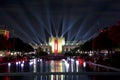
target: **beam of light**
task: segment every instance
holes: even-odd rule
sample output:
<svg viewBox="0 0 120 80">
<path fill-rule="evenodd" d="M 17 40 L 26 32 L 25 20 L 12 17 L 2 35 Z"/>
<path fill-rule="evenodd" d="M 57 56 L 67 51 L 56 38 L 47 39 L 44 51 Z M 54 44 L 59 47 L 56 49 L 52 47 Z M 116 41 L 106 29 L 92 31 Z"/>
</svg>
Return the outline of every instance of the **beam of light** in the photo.
<svg viewBox="0 0 120 80">
<path fill-rule="evenodd" d="M 86 18 L 87 20 L 82 26 L 85 26 L 84 28 L 82 27 L 82 29 L 80 29 L 85 32 L 84 30 L 85 30 L 85 28 L 87 25 L 86 26 L 84 24 L 90 22 L 94 20 L 94 21 L 100 18 L 102 14 L 104 13 L 105 10 L 110 6 L 107 3 L 106 8 L 105 5 L 101 7 L 99 6 L 96 8 L 98 11 L 102 11 L 101 13 L 94 17 L 94 14 L 91 16 L 91 14 L 88 15 L 88 17 Z M 80 40 L 76 36 L 77 40 Z M 83 35 L 83 32 L 80 34 Z M 104 3 L 101 3 L 101 4 L 104 4 Z M 89 18 L 89 17 L 91 17 Z M 106 3 L 105 4 L 106 4 Z M 90 15 L 90 16 L 89 15 Z"/>
<path fill-rule="evenodd" d="M 56 27 L 55 22 L 54 24 L 53 19 L 51 19 L 51 23 L 52 35 L 56 37 L 56 28 L 55 30 Z"/>
<path fill-rule="evenodd" d="M 68 32 L 68 39 L 66 40 L 70 41 L 74 38 L 75 38 L 76 35 L 80 28 L 80 27 L 77 26 L 82 24 L 80 22 L 85 18 L 81 17 L 79 18 L 81 19 L 76 19 L 76 21 L 73 26 Z"/>
<path fill-rule="evenodd" d="M 89 36 L 89 34 L 90 36 L 92 31 L 93 33 L 94 27 L 96 25 L 92 25 L 94 26 L 88 28 L 86 31 L 87 32 L 83 35 L 82 39 L 84 40 L 88 38 Z"/>
<path fill-rule="evenodd" d="M 37 43 L 35 41 L 31 41 L 31 44 L 34 45 Z"/>
<path fill-rule="evenodd" d="M 53 18 L 52 21 L 55 33 L 55 36 L 58 37 L 60 25 L 61 17 L 54 16 L 54 20 Z"/>
<path fill-rule="evenodd" d="M 74 37 L 75 39 L 76 33 L 74 33 L 70 35 L 70 32 L 69 34 L 68 37 L 69 35 L 68 41 L 73 41 Z M 70 36 L 71 36 L 71 37 L 70 38 Z"/>
<path fill-rule="evenodd" d="M 41 32 L 38 34 L 37 34 L 39 39 L 41 39 L 39 40 L 45 43 L 47 42 L 47 41 L 45 33 L 45 31 L 42 27 L 39 31 Z"/>
<path fill-rule="evenodd" d="M 97 20 L 94 22 L 92 27 L 89 27 L 88 31 L 86 31 L 86 32 L 82 38 L 84 40 L 86 39 L 89 40 L 89 39 L 92 38 L 94 32 L 97 32 L 97 33 L 100 32 L 98 31 L 99 29 L 98 29 L 98 22 L 97 25 L 95 24 L 94 23 L 97 22 Z M 95 29 L 97 27 L 97 29 Z M 93 30 L 94 30 L 94 31 Z M 91 35 L 92 35 L 92 36 Z M 91 37 L 90 37 L 91 36 Z M 90 38 L 89 37 L 90 37 Z"/>
<path fill-rule="evenodd" d="M 63 22 L 62 24 L 63 20 L 63 17 L 61 15 L 61 20 L 59 24 L 58 36 L 61 36 L 62 34 L 62 28 Z"/>
<path fill-rule="evenodd" d="M 63 23 L 62 28 L 62 32 L 61 37 L 63 37 L 65 33 L 66 30 L 64 26 L 66 25 L 66 18 L 64 16 L 63 20 L 62 25 Z M 69 29 L 69 28 L 70 27 L 66 28 Z"/>
<path fill-rule="evenodd" d="M 32 42 L 32 39 L 30 39 L 25 36 L 23 35 L 25 34 L 21 34 L 24 36 L 20 36 L 22 35 L 18 33 L 19 34 L 15 34 L 13 35 L 18 37 L 16 38 L 18 38 L 22 40 L 24 40 L 22 41 L 27 43 L 29 42 Z M 25 37 L 26 37 L 26 38 L 25 39 Z"/>
<path fill-rule="evenodd" d="M 50 35 L 52 36 L 53 34 L 52 35 L 51 22 L 50 23 L 51 19 L 49 7 L 50 7 L 48 3 L 50 1 L 46 2 L 45 0 L 44 5 L 44 6 L 46 10 L 45 9 L 46 13 L 47 21 L 48 26 L 45 26 L 45 28 Z"/>
<path fill-rule="evenodd" d="M 76 35 L 73 41 L 77 41 L 78 38 L 81 38 L 80 33 L 81 35 L 81 28 L 80 26 L 79 30 Z"/>
<path fill-rule="evenodd" d="M 43 22 L 43 20 L 41 20 L 41 16 L 37 13 L 39 12 L 34 11 L 34 14 L 36 15 L 34 15 L 38 22 L 38 26 L 40 27 L 36 27 L 37 34 L 39 39 L 46 42 L 46 38 L 44 29 L 43 25 L 44 27 L 45 25 Z M 49 33 L 50 35 L 52 34 L 50 33 Z M 41 28 L 41 26 L 42 26 L 42 27 Z M 41 38 L 41 36 L 42 36 L 42 37 Z"/>
<path fill-rule="evenodd" d="M 93 17 L 95 16 L 90 14 L 88 15 L 84 18 L 84 19 L 83 23 L 80 25 L 81 27 L 79 31 L 78 32 L 77 36 L 75 37 L 75 41 L 79 41 L 81 39 L 82 41 L 82 36 L 84 36 L 85 32 L 88 28 L 89 27 L 91 26 L 91 22 L 93 25 L 93 22 L 90 21 L 95 20 L 96 20 L 97 17 Z M 89 25 L 88 26 L 88 24 L 89 24 Z"/>
<path fill-rule="evenodd" d="M 98 16 L 90 15 L 90 16 L 89 15 L 86 23 L 90 26 L 92 27 L 89 27 L 89 29 L 88 29 L 86 24 L 82 31 L 85 31 L 81 35 L 83 35 L 81 39 L 83 39 L 83 40 L 89 40 L 90 38 L 89 39 L 87 35 L 89 35 L 90 30 L 89 29 L 92 29 L 92 32 L 95 30 L 93 29 L 98 20 L 100 18 L 101 15 L 97 15 Z M 86 31 L 87 33 L 85 33 Z M 98 26 L 97 27 L 98 27 Z M 86 28 L 87 28 L 87 29 Z M 83 34 L 84 34 L 84 35 Z M 79 39 L 78 39 L 79 40 Z"/>
<path fill-rule="evenodd" d="M 13 29 L 12 29 L 12 34 L 15 37 L 15 35 L 21 34 L 21 35 L 19 35 L 18 37 L 22 37 L 23 38 L 23 37 L 28 39 L 31 40 L 30 36 L 20 27 L 20 25 L 18 25 L 19 23 L 17 22 L 17 20 L 15 19 L 15 17 L 12 17 L 12 14 L 10 15 L 10 13 L 8 14 L 7 12 L 4 12 L 5 17 L 7 17 L 8 20 L 9 20 L 9 23 L 13 23 L 11 26 Z M 15 31 L 13 32 L 13 31 Z M 10 19 L 10 20 L 9 19 Z M 14 24 L 14 25 L 13 24 Z"/>
<path fill-rule="evenodd" d="M 57 12 L 56 15 L 54 15 L 51 19 L 53 29 L 55 32 L 55 36 L 58 37 L 58 35 L 62 34 L 60 33 L 62 32 L 59 33 L 59 32 L 61 25 L 61 21 L 63 16 L 61 15 L 58 16 Z"/>
<path fill-rule="evenodd" d="M 59 32 L 61 26 L 62 16 L 60 16 L 59 19 L 57 26 L 58 27 L 57 30 L 57 36 L 58 38 L 59 34 L 61 34 L 61 31 Z"/>
<path fill-rule="evenodd" d="M 67 41 L 70 41 L 72 38 L 74 38 L 75 35 L 76 35 L 77 31 L 79 31 L 79 30 L 77 26 L 75 27 L 74 25 L 68 32 Z M 76 28 L 77 27 L 77 28 Z"/>
<path fill-rule="evenodd" d="M 62 23 L 61 28 L 62 26 L 62 32 L 61 37 L 63 37 L 65 33 L 65 27 L 64 27 L 66 22 L 67 12 L 67 8 L 66 10 L 67 6 L 64 2 L 63 4 L 63 10 L 64 14 Z"/>
<path fill-rule="evenodd" d="M 83 33 L 83 30 L 86 25 L 88 21 L 88 18 L 87 20 L 88 16 L 87 18 L 84 18 L 84 20 L 81 25 L 80 24 L 79 31 L 77 33 L 75 38 L 74 41 L 77 41 L 79 37 L 80 40 L 81 36 L 81 33 Z"/>
<path fill-rule="evenodd" d="M 100 33 L 98 32 L 94 31 L 96 32 L 91 31 L 91 36 L 88 36 L 87 39 L 88 40 L 92 39 L 90 38 L 94 38 Z"/>
<path fill-rule="evenodd" d="M 36 45 L 40 44 L 35 40 L 33 38 L 33 42 L 36 44 L 34 45 L 38 44 Z"/>
<path fill-rule="evenodd" d="M 30 11 L 31 13 L 35 18 L 38 23 L 38 26 L 40 27 L 36 27 L 36 30 L 37 34 L 36 34 L 38 38 L 39 36 L 39 39 L 45 42 L 48 41 L 46 39 L 45 32 L 43 28 L 46 26 L 42 19 L 41 20 L 42 16 L 41 18 L 40 14 L 37 13 L 39 12 L 35 10 L 31 11 L 33 10 Z M 49 34 L 51 35 L 50 31 Z M 42 28 L 41 26 L 42 24 Z M 41 38 L 41 36 L 42 36 L 42 37 Z"/>
<path fill-rule="evenodd" d="M 77 20 L 78 19 L 71 20 L 68 22 L 66 22 L 66 18 L 63 19 L 63 20 L 62 33 L 61 37 L 63 37 L 73 26 Z M 66 29 L 66 27 L 67 27 L 67 28 Z M 67 38 L 67 40 L 68 40 L 68 39 Z"/>
<path fill-rule="evenodd" d="M 23 5 L 23 10 L 22 10 L 24 14 L 25 15 L 23 15 L 19 18 L 22 18 L 22 22 L 23 20 L 24 22 L 27 26 L 28 28 L 32 33 L 35 39 L 39 42 L 39 40 L 37 36 L 35 35 L 37 34 L 33 27 L 33 25 L 29 23 L 33 23 L 29 21 L 31 20 L 27 19 L 29 18 L 33 15 L 32 14 L 28 8 L 26 8 L 28 7 L 23 4 L 25 3 L 21 4 Z"/>
<path fill-rule="evenodd" d="M 37 33 L 34 29 L 32 25 L 31 27 L 29 23 L 28 23 L 30 30 L 33 32 L 35 39 L 38 41 L 36 42 L 40 42 L 38 38 Z"/>
<path fill-rule="evenodd" d="M 104 12 L 108 9 L 110 5 L 106 3 L 108 2 L 106 1 L 106 2 L 99 3 L 104 5 L 103 6 L 99 5 L 100 6 L 96 8 L 100 13 L 101 11 L 101 14 L 95 18 L 99 19 L 98 18 L 103 14 L 104 14 Z M 88 40 L 96 36 L 97 35 L 96 31 L 93 35 L 91 32 L 92 35 L 90 37 L 90 33 L 91 31 L 89 29 L 88 33 L 86 33 L 83 37 L 84 41 L 86 38 Z M 93 27 L 92 26 L 92 28 L 93 28 Z"/>
</svg>

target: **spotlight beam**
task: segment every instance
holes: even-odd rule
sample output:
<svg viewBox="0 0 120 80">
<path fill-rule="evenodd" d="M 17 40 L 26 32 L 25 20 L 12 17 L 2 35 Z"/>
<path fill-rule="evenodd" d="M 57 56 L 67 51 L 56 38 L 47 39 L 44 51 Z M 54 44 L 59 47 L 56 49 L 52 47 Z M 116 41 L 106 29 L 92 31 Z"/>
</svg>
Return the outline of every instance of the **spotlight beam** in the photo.
<svg viewBox="0 0 120 80">
<path fill-rule="evenodd" d="M 45 9 L 46 13 L 46 15 L 47 19 L 46 17 L 48 26 L 45 26 L 45 28 L 50 35 L 52 36 L 53 34 L 52 35 L 51 23 L 50 25 L 51 21 L 50 23 L 51 20 L 49 7 L 50 7 L 48 2 L 45 1 L 44 4 L 46 6 L 44 6 L 46 10 Z"/>
<path fill-rule="evenodd" d="M 63 25 L 62 28 L 63 26 L 62 31 L 62 36 L 61 34 L 62 38 L 73 26 L 77 20 L 77 19 L 72 21 L 72 20 L 68 22 L 64 21 L 66 20 L 64 17 L 63 21 Z M 68 26 L 67 30 L 66 27 L 66 26 Z"/>
<path fill-rule="evenodd" d="M 11 26 L 14 28 L 13 30 L 18 32 L 13 32 L 17 34 L 13 34 L 15 35 L 19 37 L 22 37 L 26 38 L 30 40 L 31 40 L 30 36 L 20 27 L 21 26 L 17 24 L 19 24 L 16 19 L 17 18 L 12 15 L 14 14 L 9 14 L 11 13 L 7 14 L 9 13 L 4 11 L 4 15 L 6 15 L 6 16 L 10 23 L 10 24 L 13 23 L 15 24 Z M 18 33 L 22 35 L 20 35 L 18 36 Z M 13 16 L 13 17 L 12 18 L 12 16 Z M 9 19 L 10 19 L 11 20 L 9 20 Z M 23 39 L 24 38 L 22 38 L 22 39 Z"/>
<path fill-rule="evenodd" d="M 84 36 L 85 31 L 88 27 L 88 23 L 90 23 L 91 19 L 93 19 L 93 15 L 89 14 L 90 15 L 87 15 L 84 19 L 83 23 L 82 23 L 79 31 L 78 32 L 76 37 L 75 38 L 76 42 L 77 41 L 80 39 L 82 39 L 81 35 L 82 36 Z M 90 26 L 91 25 L 89 25 L 89 26 Z M 79 36 L 80 36 L 80 37 L 79 38 Z"/>
</svg>

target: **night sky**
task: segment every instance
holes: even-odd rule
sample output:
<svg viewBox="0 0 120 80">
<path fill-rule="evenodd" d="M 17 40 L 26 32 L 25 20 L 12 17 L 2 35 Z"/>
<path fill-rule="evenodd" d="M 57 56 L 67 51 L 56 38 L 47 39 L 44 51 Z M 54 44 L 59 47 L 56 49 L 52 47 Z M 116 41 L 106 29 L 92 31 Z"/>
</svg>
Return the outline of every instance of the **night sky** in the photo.
<svg viewBox="0 0 120 80">
<path fill-rule="evenodd" d="M 58 37 L 65 37 L 66 41 L 85 41 L 90 39 L 93 38 L 98 35 L 100 30 L 106 27 L 110 27 L 112 25 L 116 24 L 120 19 L 120 0 L 0 0 L 0 29 L 6 29 L 10 30 L 11 33 L 10 36 L 18 37 L 28 43 L 35 43 L 33 44 L 45 43 L 47 42 L 49 37 L 53 36 Z"/>
</svg>

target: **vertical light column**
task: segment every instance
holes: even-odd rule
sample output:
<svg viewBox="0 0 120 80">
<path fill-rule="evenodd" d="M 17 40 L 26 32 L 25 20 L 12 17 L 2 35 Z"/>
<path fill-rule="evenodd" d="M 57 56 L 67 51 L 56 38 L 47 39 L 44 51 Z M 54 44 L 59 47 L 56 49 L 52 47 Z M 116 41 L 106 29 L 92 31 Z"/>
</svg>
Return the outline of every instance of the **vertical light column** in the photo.
<svg viewBox="0 0 120 80">
<path fill-rule="evenodd" d="M 54 42 L 54 51 L 56 55 L 58 52 L 58 39 L 55 39 Z"/>
</svg>

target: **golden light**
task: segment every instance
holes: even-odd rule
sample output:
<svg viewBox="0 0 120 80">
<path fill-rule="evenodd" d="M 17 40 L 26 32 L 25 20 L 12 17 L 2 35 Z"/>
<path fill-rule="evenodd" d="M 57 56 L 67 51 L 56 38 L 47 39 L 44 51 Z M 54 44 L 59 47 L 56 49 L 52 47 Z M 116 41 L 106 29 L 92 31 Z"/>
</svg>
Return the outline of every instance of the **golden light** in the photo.
<svg viewBox="0 0 120 80">
<path fill-rule="evenodd" d="M 62 47 L 65 43 L 65 39 L 62 37 L 57 37 L 59 38 L 54 37 L 50 37 L 49 40 L 49 44 L 52 48 L 52 53 L 61 53 L 62 51 Z"/>
</svg>

